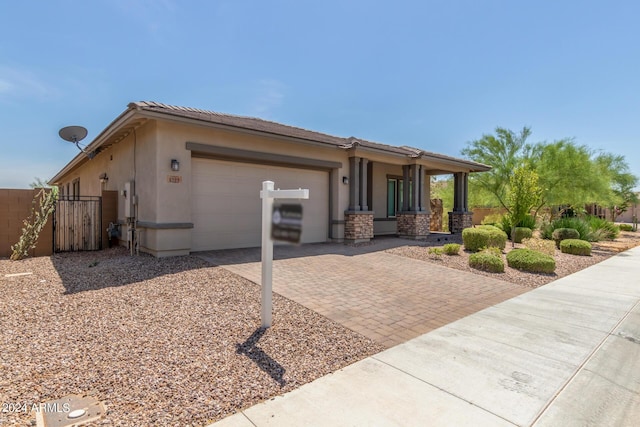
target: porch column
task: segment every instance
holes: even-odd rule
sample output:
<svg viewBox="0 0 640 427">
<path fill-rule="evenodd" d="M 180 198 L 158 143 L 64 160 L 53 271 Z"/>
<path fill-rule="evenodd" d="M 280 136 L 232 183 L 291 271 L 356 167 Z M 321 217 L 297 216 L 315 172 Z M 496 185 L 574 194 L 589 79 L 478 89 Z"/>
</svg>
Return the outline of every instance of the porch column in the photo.
<svg viewBox="0 0 640 427">
<path fill-rule="evenodd" d="M 468 205 L 468 173 L 463 173 L 463 184 L 464 188 L 463 197 L 463 209 L 465 212 L 469 212 Z"/>
<path fill-rule="evenodd" d="M 349 189 L 350 198 L 349 203 L 349 211 L 359 211 L 361 207 L 360 206 L 360 184 L 359 180 L 360 176 L 360 157 L 349 157 L 350 168 Z"/>
<path fill-rule="evenodd" d="M 471 227 L 472 223 L 472 212 L 468 212 L 468 173 L 462 172 L 454 174 L 454 205 L 453 212 L 449 212 L 449 229 L 451 233 L 456 233 L 460 232 L 465 228 Z"/>
<path fill-rule="evenodd" d="M 430 190 L 430 185 L 431 183 L 429 175 L 426 175 L 426 171 L 423 166 L 423 170 L 421 174 L 422 183 L 423 183 L 422 187 L 423 189 L 422 193 L 423 199 L 422 206 L 423 210 L 427 212 L 427 213 L 431 213 Z"/>
<path fill-rule="evenodd" d="M 409 200 L 410 194 L 409 189 L 410 175 L 409 173 L 410 169 L 410 165 L 403 165 L 403 196 L 402 211 L 405 212 L 409 211 Z"/>
<path fill-rule="evenodd" d="M 424 239 L 430 234 L 430 209 L 425 209 L 424 204 L 424 179 L 425 171 L 423 165 L 414 164 L 403 166 L 403 207 L 402 211 L 397 213 L 397 225 L 398 235 L 405 238 L 416 239 Z"/>
<path fill-rule="evenodd" d="M 453 212 L 459 212 L 460 210 L 459 203 L 460 205 L 459 198 L 459 173 L 455 173 L 454 176 L 454 195 Z"/>
<path fill-rule="evenodd" d="M 368 160 L 365 158 L 361 158 L 359 176 L 360 184 L 360 188 L 359 190 L 361 210 L 364 211 L 369 211 L 367 196 L 367 188 L 368 178 L 367 174 L 368 170 Z"/>
<path fill-rule="evenodd" d="M 366 242 L 373 238 L 373 212 L 369 210 L 367 191 L 368 173 L 368 160 L 364 158 L 354 156 L 349 158 L 350 171 L 349 172 L 349 205 L 344 214 L 345 222 L 345 230 L 344 237 L 345 241 L 357 243 L 362 242 Z"/>
<path fill-rule="evenodd" d="M 411 165 L 412 194 L 410 206 L 410 211 L 415 212 L 420 211 L 420 187 L 419 166 L 416 164 Z"/>
</svg>

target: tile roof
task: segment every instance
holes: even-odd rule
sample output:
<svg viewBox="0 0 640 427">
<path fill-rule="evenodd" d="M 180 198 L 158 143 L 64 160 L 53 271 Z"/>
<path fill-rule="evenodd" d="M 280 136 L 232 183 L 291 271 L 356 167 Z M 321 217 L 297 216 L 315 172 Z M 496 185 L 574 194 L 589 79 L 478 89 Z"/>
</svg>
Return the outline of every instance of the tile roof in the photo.
<svg viewBox="0 0 640 427">
<path fill-rule="evenodd" d="M 205 121 L 211 123 L 289 137 L 328 144 L 347 149 L 359 146 L 414 158 L 429 158 L 465 164 L 477 170 L 489 170 L 488 166 L 475 162 L 406 146 L 394 146 L 365 140 L 354 137 L 345 138 L 266 120 L 258 118 L 221 113 L 194 108 L 177 106 L 149 101 L 131 102 L 128 106 L 130 110 L 146 111 Z"/>
</svg>

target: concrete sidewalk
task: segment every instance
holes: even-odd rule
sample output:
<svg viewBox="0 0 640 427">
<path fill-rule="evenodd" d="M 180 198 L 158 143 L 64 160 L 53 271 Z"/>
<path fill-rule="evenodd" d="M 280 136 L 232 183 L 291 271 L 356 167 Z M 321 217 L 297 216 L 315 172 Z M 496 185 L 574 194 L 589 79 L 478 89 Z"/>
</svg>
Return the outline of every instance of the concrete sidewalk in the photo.
<svg viewBox="0 0 640 427">
<path fill-rule="evenodd" d="M 415 425 L 448 426 L 470 425 L 477 426 L 631 426 L 640 425 L 640 246 L 587 269 L 469 316 L 328 375 L 284 395 L 254 406 L 214 424 L 216 427 L 287 426 L 311 425 L 318 426 L 404 426 Z"/>
</svg>

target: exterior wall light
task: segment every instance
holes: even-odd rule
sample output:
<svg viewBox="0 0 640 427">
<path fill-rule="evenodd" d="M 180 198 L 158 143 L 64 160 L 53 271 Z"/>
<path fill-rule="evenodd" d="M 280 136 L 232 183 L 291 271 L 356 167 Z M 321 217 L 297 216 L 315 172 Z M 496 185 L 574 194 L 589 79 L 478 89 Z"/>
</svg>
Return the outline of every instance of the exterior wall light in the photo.
<svg viewBox="0 0 640 427">
<path fill-rule="evenodd" d="M 343 184 L 347 185 L 348 183 L 349 185 L 349 177 L 347 176 L 343 176 L 342 179 Z"/>
<path fill-rule="evenodd" d="M 179 161 L 176 159 L 172 159 L 171 162 L 171 170 L 174 171 L 179 171 L 179 166 L 180 168 Z"/>
<path fill-rule="evenodd" d="M 106 183 L 108 180 L 109 179 L 106 173 L 106 172 L 99 175 L 99 179 L 101 183 Z"/>
</svg>

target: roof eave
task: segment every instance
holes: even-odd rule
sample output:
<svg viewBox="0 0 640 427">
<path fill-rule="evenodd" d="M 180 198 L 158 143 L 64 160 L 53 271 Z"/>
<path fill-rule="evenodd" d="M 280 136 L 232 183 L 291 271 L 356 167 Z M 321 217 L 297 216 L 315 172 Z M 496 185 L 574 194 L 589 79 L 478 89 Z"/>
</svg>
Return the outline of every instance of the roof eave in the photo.
<svg viewBox="0 0 640 427">
<path fill-rule="evenodd" d="M 49 185 L 59 185 L 64 177 L 65 176 L 78 167 L 90 160 L 86 153 L 90 153 L 98 150 L 125 124 L 135 116 L 136 112 L 129 107 L 107 126 L 99 135 L 94 138 L 90 144 L 85 147 L 84 152 L 79 153 L 53 177 L 48 182 Z"/>
</svg>

